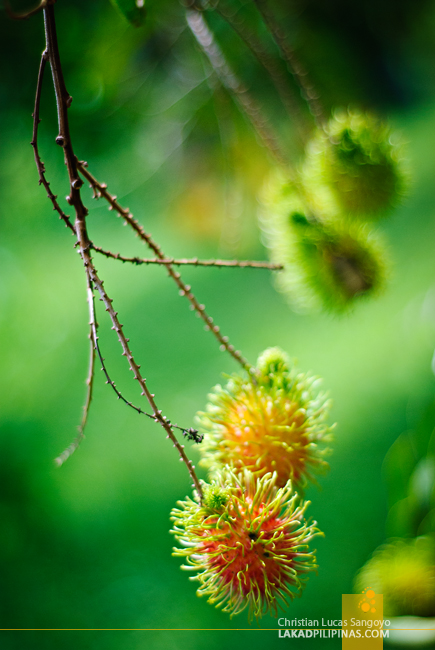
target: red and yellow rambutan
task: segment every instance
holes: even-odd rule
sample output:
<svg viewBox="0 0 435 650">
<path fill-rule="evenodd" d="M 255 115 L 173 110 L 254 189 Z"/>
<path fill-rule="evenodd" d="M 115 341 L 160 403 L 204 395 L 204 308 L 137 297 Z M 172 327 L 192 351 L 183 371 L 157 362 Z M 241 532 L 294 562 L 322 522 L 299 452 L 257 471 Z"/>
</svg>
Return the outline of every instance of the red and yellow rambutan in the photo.
<svg viewBox="0 0 435 650">
<path fill-rule="evenodd" d="M 290 481 L 282 488 L 276 487 L 277 474 L 267 474 L 257 479 L 248 469 L 238 474 L 227 468 L 218 474 L 214 482 L 204 486 L 202 503 L 197 493 L 194 498 L 178 502 L 179 508 L 173 509 L 171 518 L 175 524 L 172 532 L 183 547 L 174 549 L 174 555 L 186 558 L 187 564 L 181 568 L 197 572 L 191 579 L 202 583 L 196 594 L 208 596 L 208 602 L 222 608 L 232 616 L 248 608 L 250 619 L 269 613 L 276 615 L 278 607 L 286 605 L 288 601 L 301 594 L 309 572 L 315 571 L 317 567 L 314 552 L 309 550 L 308 544 L 315 536 L 323 535 L 316 527 L 316 522 L 305 521 L 305 510 L 310 502 L 301 502 L 297 494 L 293 493 Z"/>
<path fill-rule="evenodd" d="M 276 485 L 282 488 L 290 478 L 296 489 L 303 489 L 308 481 L 314 481 L 314 474 L 327 470 L 328 465 L 324 458 L 329 452 L 327 444 L 331 439 L 331 428 L 325 422 L 329 409 L 329 401 L 318 389 L 319 379 L 298 373 L 290 364 L 288 357 L 278 348 L 270 348 L 259 357 L 255 373 L 248 379 L 236 374 L 230 377 L 226 387 L 216 386 L 210 396 L 206 412 L 198 414 L 198 423 L 206 434 L 201 447 L 202 458 L 201 465 L 209 469 L 212 476 L 226 464 L 238 470 L 247 468 L 256 476 L 277 472 Z"/>
</svg>

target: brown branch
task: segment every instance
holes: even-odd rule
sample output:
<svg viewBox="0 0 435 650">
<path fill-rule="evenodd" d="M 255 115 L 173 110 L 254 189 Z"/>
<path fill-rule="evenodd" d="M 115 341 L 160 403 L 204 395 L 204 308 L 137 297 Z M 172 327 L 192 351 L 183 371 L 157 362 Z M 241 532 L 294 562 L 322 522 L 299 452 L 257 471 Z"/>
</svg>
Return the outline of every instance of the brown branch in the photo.
<svg viewBox="0 0 435 650">
<path fill-rule="evenodd" d="M 129 257 L 123 256 L 119 253 L 114 253 L 108 250 L 102 248 L 91 243 L 91 248 L 96 252 L 103 255 L 108 258 L 114 259 L 139 265 L 146 264 L 144 265 L 155 264 L 165 266 L 171 265 L 176 266 L 214 267 L 219 268 L 248 268 L 274 270 L 283 270 L 284 266 L 280 264 L 271 263 L 264 261 L 238 260 L 200 260 L 196 258 L 191 259 L 157 258 L 149 258 Z"/>
<path fill-rule="evenodd" d="M 82 421 L 78 428 L 79 434 L 71 444 L 54 460 L 55 464 L 59 467 L 76 451 L 84 437 L 84 429 L 86 425 L 92 396 L 96 353 L 98 355 L 102 370 L 106 378 L 106 384 L 110 385 L 119 399 L 138 413 L 146 416 L 154 421 L 157 421 L 156 416 L 143 410 L 126 399 L 118 389 L 109 374 L 99 345 L 98 326 L 95 315 L 95 307 L 93 290 L 91 286 L 88 286 L 87 293 L 87 298 L 89 306 L 90 320 L 90 333 L 91 351 L 89 371 L 87 382 L 88 388 Z M 172 427 L 180 430 L 187 439 L 199 443 L 203 441 L 203 435 L 193 428 L 188 429 L 172 423 Z"/>
<path fill-rule="evenodd" d="M 290 160 L 281 148 L 279 141 L 262 112 L 260 107 L 248 93 L 247 89 L 237 77 L 227 62 L 204 18 L 202 13 L 193 8 L 186 11 L 186 17 L 189 28 L 203 51 L 206 55 L 213 69 L 224 87 L 235 96 L 239 105 L 250 121 L 259 138 L 278 163 L 285 168 L 289 176 L 295 174 L 290 168 Z"/>
<path fill-rule="evenodd" d="M 38 144 L 38 126 L 40 122 L 39 114 L 43 75 L 48 58 L 48 53 L 46 49 L 42 55 L 38 75 L 34 111 L 32 115 L 33 119 L 33 131 L 31 144 L 34 150 L 35 161 L 39 176 L 39 185 L 43 184 L 46 190 L 48 197 L 52 202 L 53 206 L 53 210 L 57 211 L 60 217 L 71 230 L 75 233 L 75 229 L 69 218 L 61 208 L 57 201 L 57 196 L 53 194 L 50 188 L 50 184 L 45 177 L 45 166 L 39 155 Z"/>
<path fill-rule="evenodd" d="M 253 375 L 255 371 L 245 358 L 229 342 L 228 337 L 221 335 L 219 327 L 213 324 L 213 319 L 206 314 L 204 305 L 198 303 L 197 299 L 191 291 L 191 287 L 183 282 L 179 273 L 173 269 L 171 264 L 166 264 L 168 274 L 178 286 L 181 295 L 186 297 L 189 301 L 192 307 L 205 323 L 207 328 L 212 332 L 220 344 L 223 350 L 225 350 L 246 370 Z M 95 191 L 95 196 L 99 195 L 106 199 L 110 206 L 110 208 L 115 210 L 132 228 L 136 233 L 153 251 L 158 259 L 163 260 L 167 259 L 160 248 L 132 215 L 127 208 L 123 208 L 118 202 L 116 196 L 112 196 L 107 190 L 107 185 L 99 182 L 86 168 L 86 164 L 77 160 L 77 166 L 80 172 Z"/>
<path fill-rule="evenodd" d="M 21 14 L 15 13 L 12 9 L 8 0 L 4 0 L 4 4 L 7 14 L 8 12 L 9 17 L 15 20 L 26 20 L 32 16 L 43 10 L 46 6 L 50 4 L 54 4 L 57 0 L 42 0 L 38 6 L 33 9 Z"/>
<path fill-rule="evenodd" d="M 306 130 L 302 126 L 303 117 L 284 76 L 283 71 L 273 58 L 262 46 L 253 33 L 241 20 L 237 20 L 232 12 L 222 2 L 218 2 L 214 9 L 228 24 L 236 33 L 260 64 L 267 72 L 290 118 L 294 119 L 295 131 L 302 146 L 306 139 Z"/>
<path fill-rule="evenodd" d="M 126 399 L 119 390 L 109 374 L 99 345 L 99 338 L 97 332 L 97 324 L 95 314 L 94 298 L 92 289 L 88 289 L 88 300 L 92 301 L 93 312 L 91 318 L 91 338 L 94 352 L 96 351 L 100 360 L 101 368 L 106 378 L 106 383 L 110 385 L 119 399 L 138 413 L 143 415 L 155 421 L 159 421 L 154 414 L 150 414 Z M 176 424 L 172 424 L 169 420 L 166 420 L 172 427 L 181 431 L 185 437 L 198 443 L 202 441 L 203 437 L 196 429 L 181 427 Z"/>
<path fill-rule="evenodd" d="M 310 112 L 319 128 L 323 128 L 325 120 L 322 106 L 319 99 L 319 95 L 310 81 L 308 77 L 307 72 L 297 58 L 293 50 L 288 43 L 285 32 L 277 21 L 267 5 L 267 0 L 254 0 L 259 12 L 263 18 L 264 22 L 280 51 L 283 58 L 287 65 L 289 71 L 293 76 L 300 89 L 302 97 L 306 102 L 309 108 Z"/>
<path fill-rule="evenodd" d="M 154 399 L 155 395 L 151 393 L 146 384 L 146 380 L 140 372 L 140 365 L 137 364 L 128 345 L 129 341 L 126 337 L 123 331 L 123 327 L 118 318 L 118 313 L 113 310 L 112 301 L 105 290 L 103 285 L 103 281 L 99 278 L 89 252 L 90 247 L 85 242 L 86 232 L 79 226 L 78 233 L 80 245 L 80 252 L 86 269 L 87 275 L 90 280 L 95 286 L 103 302 L 112 322 L 112 328 L 116 331 L 118 338 L 123 350 L 123 354 L 127 359 L 131 370 L 141 389 L 141 394 L 146 396 L 153 412 L 153 419 L 163 427 L 179 453 L 180 459 L 185 463 L 198 494 L 202 497 L 202 489 L 194 470 L 194 464 L 188 459 L 184 450 L 184 446 L 179 443 L 174 434 L 171 423 L 162 413 L 158 408 Z"/>
<path fill-rule="evenodd" d="M 54 461 L 57 466 L 61 466 L 77 449 L 84 437 L 84 429 L 86 425 L 92 396 L 96 352 L 100 360 L 101 368 L 106 378 L 106 384 L 110 385 L 119 399 L 138 413 L 146 416 L 154 421 L 157 421 L 156 416 L 143 410 L 126 399 L 118 389 L 109 374 L 99 345 L 98 328 L 95 313 L 95 309 L 94 296 L 92 287 L 88 285 L 87 296 L 90 318 L 90 333 L 91 351 L 90 364 L 87 382 L 88 389 L 82 421 L 78 428 L 79 434 L 75 439 Z M 197 429 L 181 427 L 176 424 L 172 424 L 172 428 L 179 429 L 188 440 L 198 443 L 202 442 L 203 436 Z M 171 424 L 168 419 L 166 423 Z"/>
<path fill-rule="evenodd" d="M 179 443 L 167 419 L 158 408 L 154 399 L 154 395 L 149 390 L 129 347 L 128 340 L 123 333 L 122 326 L 112 306 L 112 301 L 106 292 L 94 266 L 90 253 L 90 243 L 86 226 L 86 220 L 87 210 L 82 201 L 80 191 L 83 182 L 77 175 L 77 160 L 74 153 L 70 137 L 68 117 L 67 113 L 72 99 L 66 89 L 62 69 L 58 47 L 55 21 L 54 6 L 47 6 L 44 10 L 45 26 L 47 50 L 52 72 L 57 104 L 58 114 L 59 134 L 55 141 L 63 148 L 70 184 L 70 192 L 69 201 L 74 207 L 76 215 L 75 228 L 78 240 L 79 249 L 86 272 L 88 287 L 95 285 L 109 315 L 123 350 L 123 354 L 127 359 L 131 370 L 140 387 L 143 395 L 147 398 L 156 419 L 164 429 L 178 451 L 181 459 L 186 465 L 198 494 L 202 499 L 202 489 L 194 470 L 193 464 L 187 457 L 184 451 L 184 446 Z"/>
<path fill-rule="evenodd" d="M 238 79 L 229 66 L 215 39 L 194 0 L 188 0 L 189 8 L 186 12 L 187 22 L 198 43 L 208 58 L 216 74 L 226 88 L 235 95 L 242 109 L 250 120 L 252 125 L 263 143 L 274 156 L 277 162 L 283 166 L 288 180 L 306 204 L 308 217 L 310 221 L 316 222 L 320 220 L 313 210 L 309 198 L 296 169 L 289 159 L 284 155 L 278 141 L 277 137 L 270 128 L 259 107 L 249 95 L 245 87 Z M 283 39 L 283 48 L 286 44 L 285 37 L 277 28 Z M 319 120 L 318 125 L 320 126 L 321 107 L 319 102 Z M 293 54 L 287 45 L 288 55 Z M 258 3 L 265 0 L 254 0 Z"/>
<path fill-rule="evenodd" d="M 57 106 L 59 133 L 56 139 L 56 143 L 63 148 L 65 163 L 67 167 L 70 184 L 70 195 L 67 197 L 68 203 L 74 207 L 76 214 L 76 220 L 84 221 L 87 214 L 87 210 L 82 201 L 80 193 L 80 188 L 83 183 L 78 175 L 76 165 L 76 160 L 71 142 L 68 117 L 67 112 L 72 102 L 72 98 L 69 94 L 66 88 L 59 53 L 55 21 L 54 6 L 50 4 L 44 8 L 44 20 L 46 39 L 46 49 L 50 64 L 55 92 Z"/>
</svg>

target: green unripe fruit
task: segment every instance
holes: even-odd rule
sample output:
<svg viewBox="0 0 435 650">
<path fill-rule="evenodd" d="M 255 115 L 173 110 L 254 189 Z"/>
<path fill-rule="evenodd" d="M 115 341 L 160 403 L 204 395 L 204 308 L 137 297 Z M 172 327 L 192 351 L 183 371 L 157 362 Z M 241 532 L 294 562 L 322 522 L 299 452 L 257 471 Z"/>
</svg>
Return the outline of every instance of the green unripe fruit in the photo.
<svg viewBox="0 0 435 650">
<path fill-rule="evenodd" d="M 367 227 L 344 218 L 331 216 L 332 202 L 329 207 L 329 214 L 320 218 L 317 205 L 319 200 L 308 194 L 307 190 L 286 181 L 281 177 L 272 182 L 265 197 L 262 221 L 266 242 L 274 262 L 283 264 L 285 269 L 276 276 L 277 287 L 289 297 L 293 305 L 304 311 L 323 308 L 333 311 L 346 311 L 359 299 L 377 292 L 383 286 L 385 279 L 385 254 L 377 238 Z M 302 199 L 305 192 L 306 202 Z"/>
<path fill-rule="evenodd" d="M 375 218 L 383 215 L 400 202 L 407 184 L 402 154 L 398 139 L 387 124 L 369 115 L 351 110 L 336 112 L 324 130 L 317 133 L 307 148 L 308 153 L 304 173 L 305 184 L 317 189 L 322 184 L 329 188 L 342 211 L 350 217 L 362 217 Z"/>
<path fill-rule="evenodd" d="M 355 580 L 355 591 L 360 594 L 369 586 L 378 593 L 383 595 L 383 609 L 385 617 L 402 616 L 432 616 L 435 608 L 435 540 L 433 534 L 412 539 L 394 539 L 379 547 L 358 573 Z"/>
<path fill-rule="evenodd" d="M 321 299 L 325 306 L 332 309 L 342 310 L 349 306 L 353 300 L 361 296 L 367 295 L 380 287 L 383 281 L 383 270 L 382 259 L 374 245 L 373 236 L 369 237 L 363 228 L 350 228 L 343 223 L 325 224 L 309 224 L 303 228 L 293 222 L 291 226 L 294 232 L 296 246 L 299 250 L 299 256 L 304 266 L 307 284 L 312 288 Z"/>
</svg>

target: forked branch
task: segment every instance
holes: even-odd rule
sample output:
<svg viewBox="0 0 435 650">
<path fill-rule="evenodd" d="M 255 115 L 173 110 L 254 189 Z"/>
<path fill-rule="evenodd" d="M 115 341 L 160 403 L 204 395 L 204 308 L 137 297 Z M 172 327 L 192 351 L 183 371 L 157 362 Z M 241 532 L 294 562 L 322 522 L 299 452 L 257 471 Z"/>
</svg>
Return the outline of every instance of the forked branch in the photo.
<svg viewBox="0 0 435 650">
<path fill-rule="evenodd" d="M 184 450 L 184 446 L 179 443 L 174 434 L 171 423 L 162 413 L 158 408 L 154 399 L 155 395 L 150 392 L 145 379 L 140 372 L 140 365 L 136 363 L 129 346 L 129 340 L 125 335 L 123 331 L 123 327 L 118 318 L 118 314 L 113 308 L 111 299 L 104 288 L 104 283 L 100 279 L 94 266 L 89 251 L 89 247 L 85 242 L 86 233 L 79 222 L 78 234 L 80 245 L 80 252 L 85 266 L 86 272 L 90 282 L 94 284 L 103 302 L 112 322 L 112 328 L 116 331 L 118 338 L 123 350 L 122 355 L 126 357 L 130 368 L 141 389 L 141 394 L 146 397 L 151 407 L 153 414 L 153 419 L 162 426 L 178 451 L 180 458 L 186 465 L 192 479 L 194 485 L 200 495 L 202 495 L 201 485 L 195 473 L 193 464 L 187 457 Z"/>
<path fill-rule="evenodd" d="M 179 289 L 180 295 L 185 296 L 189 301 L 192 307 L 204 322 L 206 326 L 214 335 L 220 344 L 223 350 L 227 351 L 244 369 L 253 374 L 255 371 L 248 362 L 234 346 L 229 343 L 228 337 L 221 335 L 219 327 L 213 324 L 213 320 L 205 311 L 205 306 L 199 303 L 191 290 L 190 285 L 185 284 L 181 278 L 180 273 L 173 269 L 172 264 L 165 264 L 168 274 L 174 281 Z M 163 260 L 167 259 L 159 247 L 133 216 L 127 208 L 123 208 L 117 201 L 117 197 L 110 194 L 107 189 L 107 185 L 99 182 L 88 170 L 85 163 L 77 161 L 77 167 L 85 179 L 88 180 L 95 193 L 95 196 L 101 196 L 109 203 L 110 207 L 118 213 L 130 226 L 136 233 L 149 247 L 154 253 L 158 259 Z"/>
<path fill-rule="evenodd" d="M 186 465 L 198 494 L 202 498 L 202 489 L 191 462 L 187 457 L 184 450 L 184 446 L 179 443 L 168 420 L 157 407 L 155 400 L 140 372 L 140 367 L 136 362 L 132 354 L 117 315 L 112 306 L 112 301 L 105 290 L 103 284 L 97 273 L 90 254 L 90 242 L 87 231 L 86 222 L 87 210 L 83 203 L 80 191 L 83 181 L 78 177 L 77 168 L 77 160 L 74 153 L 69 130 L 68 111 L 72 99 L 66 89 L 62 69 L 58 47 L 54 11 L 54 7 L 50 5 L 44 8 L 47 54 L 51 66 L 56 97 L 58 116 L 59 134 L 55 141 L 63 148 L 70 184 L 70 194 L 68 198 L 69 203 L 73 206 L 76 214 L 75 227 L 80 252 L 86 272 L 88 290 L 95 286 L 111 319 L 113 328 L 116 332 L 130 368 L 141 389 L 142 393 L 148 400 L 156 420 L 163 427 L 179 453 L 181 459 Z"/>
<path fill-rule="evenodd" d="M 40 103 L 42 88 L 42 84 L 45 68 L 48 58 L 48 52 L 46 49 L 42 55 L 38 75 L 34 111 L 32 115 L 33 119 L 33 129 L 31 145 L 33 146 L 35 161 L 39 176 L 39 184 L 45 187 L 47 194 L 53 205 L 53 209 L 57 211 L 60 217 L 71 230 L 75 234 L 75 229 L 68 216 L 64 212 L 57 201 L 57 197 L 51 190 L 50 185 L 45 176 L 45 166 L 39 155 L 38 142 L 38 128 L 40 121 L 39 115 L 40 111 Z"/>
<path fill-rule="evenodd" d="M 89 370 L 87 382 L 88 388 L 84 409 L 82 421 L 78 428 L 79 434 L 74 440 L 54 461 L 57 466 L 60 466 L 76 451 L 84 437 L 84 431 L 87 421 L 90 406 L 92 398 L 93 385 L 95 366 L 95 357 L 97 353 L 100 362 L 101 368 L 106 378 L 106 384 L 110 385 L 119 399 L 138 413 L 146 416 L 154 421 L 158 421 L 155 415 L 148 413 L 125 398 L 116 386 L 115 382 L 111 378 L 109 374 L 99 345 L 98 328 L 95 312 L 95 304 L 93 291 L 92 287 L 88 283 L 87 294 L 87 298 L 89 307 L 90 323 L 90 333 L 91 353 Z M 203 436 L 194 428 L 188 429 L 172 423 L 172 428 L 180 430 L 187 439 L 199 443 L 203 441 Z"/>
<path fill-rule="evenodd" d="M 106 383 L 111 386 L 118 398 L 138 413 L 143 415 L 155 421 L 159 421 L 156 416 L 143 410 L 124 397 L 117 387 L 115 383 L 111 378 L 106 367 L 105 360 L 102 354 L 99 343 L 99 339 L 97 331 L 98 327 L 95 315 L 95 308 L 94 297 L 92 288 L 88 288 L 88 301 L 91 306 L 92 304 L 91 325 L 91 337 L 93 349 L 97 354 L 101 365 L 101 369 L 106 377 Z M 202 441 L 203 438 L 196 429 L 181 427 L 176 424 L 172 424 L 169 420 L 166 420 L 172 427 L 181 431 L 185 437 L 198 443 Z"/>
</svg>

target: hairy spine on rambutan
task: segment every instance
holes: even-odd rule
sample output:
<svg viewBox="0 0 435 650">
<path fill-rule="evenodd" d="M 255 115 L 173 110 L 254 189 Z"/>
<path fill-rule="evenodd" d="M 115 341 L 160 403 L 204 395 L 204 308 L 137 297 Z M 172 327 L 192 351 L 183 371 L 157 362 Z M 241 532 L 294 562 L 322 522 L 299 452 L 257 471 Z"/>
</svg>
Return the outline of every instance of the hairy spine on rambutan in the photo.
<svg viewBox="0 0 435 650">
<path fill-rule="evenodd" d="M 319 129 L 306 147 L 307 156 L 303 168 L 302 176 L 307 187 L 323 196 L 323 202 L 327 201 L 328 190 L 332 192 L 334 198 L 344 216 L 350 220 L 361 218 L 370 219 L 382 217 L 401 201 L 409 182 L 405 168 L 403 152 L 398 135 L 394 133 L 388 124 L 372 115 L 355 110 L 341 110 L 336 111 L 323 129 Z"/>
<path fill-rule="evenodd" d="M 278 289 L 284 293 L 295 308 L 302 311 L 315 311 L 321 308 L 334 312 L 345 312 L 352 308 L 357 301 L 380 292 L 384 287 L 387 274 L 386 252 L 379 237 L 367 223 L 353 222 L 342 214 L 330 194 L 325 197 L 321 188 L 314 193 L 301 183 L 297 186 L 279 173 L 270 182 L 263 195 L 261 221 L 265 242 L 275 263 L 283 264 L 284 270 L 275 277 Z"/>
<path fill-rule="evenodd" d="M 302 490 L 309 481 L 315 481 L 315 474 L 324 472 L 329 468 L 325 458 L 330 452 L 328 445 L 332 438 L 332 428 L 326 424 L 330 403 L 325 394 L 319 390 L 320 380 L 298 371 L 280 348 L 269 348 L 259 357 L 254 375 L 248 379 L 236 373 L 230 377 L 224 387 L 217 385 L 209 396 L 209 403 L 205 412 L 199 413 L 197 417 L 198 424 L 205 433 L 204 440 L 201 446 L 201 465 L 210 470 L 212 476 L 225 465 L 229 465 L 237 470 L 247 468 L 257 477 L 273 472 L 277 473 L 277 485 L 282 488 L 290 478 L 296 490 Z"/>
<path fill-rule="evenodd" d="M 174 525 L 172 532 L 183 548 L 174 548 L 174 555 L 184 557 L 188 563 L 181 568 L 197 573 L 191 579 L 201 583 L 196 594 L 208 596 L 208 601 L 233 616 L 248 608 L 249 618 L 259 618 L 266 613 L 274 614 L 296 596 L 300 596 L 309 572 L 317 570 L 315 552 L 309 550 L 309 544 L 313 538 L 323 534 L 316 528 L 316 522 L 305 520 L 305 511 L 310 502 L 301 502 L 293 490 L 290 482 L 280 489 L 276 484 L 276 474 L 267 474 L 258 479 L 247 469 L 237 474 L 227 468 L 218 474 L 212 484 L 204 486 L 204 498 L 201 504 L 198 495 L 180 502 L 170 515 Z M 214 503 L 218 495 L 219 504 Z"/>
</svg>

